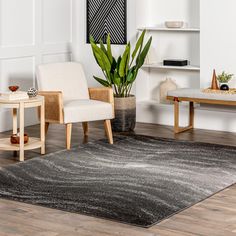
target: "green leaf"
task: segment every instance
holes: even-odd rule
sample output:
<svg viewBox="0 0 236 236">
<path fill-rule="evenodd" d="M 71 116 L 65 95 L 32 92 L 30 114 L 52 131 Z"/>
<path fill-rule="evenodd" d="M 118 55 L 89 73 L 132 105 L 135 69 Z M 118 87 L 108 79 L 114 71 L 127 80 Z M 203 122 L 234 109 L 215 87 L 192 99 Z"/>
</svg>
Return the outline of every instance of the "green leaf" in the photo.
<svg viewBox="0 0 236 236">
<path fill-rule="evenodd" d="M 97 46 L 96 44 L 91 41 L 92 51 L 93 49 L 94 57 L 95 57 L 98 64 L 100 66 L 102 70 L 103 71 L 105 72 L 107 80 L 110 82 L 111 82 L 111 64 L 107 56 L 102 49 Z"/>
<path fill-rule="evenodd" d="M 112 63 L 111 66 L 111 73 L 115 73 L 114 72 L 117 67 L 117 63 L 115 58 L 113 57 Z"/>
<path fill-rule="evenodd" d="M 127 82 L 130 83 L 131 83 L 131 82 L 133 78 L 133 73 L 131 72 L 129 72 L 127 78 Z"/>
<path fill-rule="evenodd" d="M 121 84 L 121 78 L 120 78 L 118 73 L 115 71 L 114 74 L 113 82 L 116 86 L 120 86 Z"/>
<path fill-rule="evenodd" d="M 134 60 L 140 47 L 142 47 L 144 39 L 146 32 L 146 30 L 144 30 L 138 40 L 136 44 L 136 46 L 132 54 L 132 59 Z"/>
<path fill-rule="evenodd" d="M 112 64 L 113 60 L 113 59 L 111 47 L 111 41 L 110 34 L 108 34 L 107 41 L 107 54 L 109 59 Z"/>
<path fill-rule="evenodd" d="M 130 43 L 127 45 L 122 57 L 119 68 L 119 73 L 120 77 L 125 77 L 126 73 L 127 75 L 129 65 L 130 53 Z"/>
<path fill-rule="evenodd" d="M 130 58 L 130 54 L 131 46 L 129 42 L 128 44 L 128 55 L 126 63 L 126 75 L 128 74 L 129 66 Z"/>
<path fill-rule="evenodd" d="M 120 55 L 117 60 L 117 63 L 116 67 L 117 71 L 119 71 L 121 60 L 122 59 Z"/>
<path fill-rule="evenodd" d="M 95 80 L 101 84 L 102 85 L 106 87 L 111 87 L 110 83 L 107 81 L 95 76 L 93 76 Z"/>
<path fill-rule="evenodd" d="M 133 67 L 128 71 L 127 80 L 128 83 L 132 83 L 134 81 L 133 77 L 134 79 L 134 72 L 136 68 L 135 66 Z"/>
<path fill-rule="evenodd" d="M 89 39 L 90 43 L 95 43 L 95 41 L 92 35 L 90 35 Z"/>
<path fill-rule="evenodd" d="M 107 55 L 108 55 L 107 51 L 101 39 L 100 42 L 99 40 L 101 50 Z"/>
<path fill-rule="evenodd" d="M 108 72 L 109 71 L 110 73 L 111 68 L 111 64 L 107 56 L 104 51 L 95 44 L 93 43 L 91 43 L 91 44 L 93 51 L 94 54 L 96 59 L 97 59 L 99 65 L 102 69 L 103 70 Z"/>
<path fill-rule="evenodd" d="M 141 68 L 145 61 L 147 55 L 149 51 L 152 41 L 152 37 L 151 36 L 144 48 L 140 55 L 140 56 L 137 61 L 137 67 L 138 69 Z"/>
<path fill-rule="evenodd" d="M 105 71 L 105 67 L 102 57 L 101 49 L 94 43 L 91 41 L 89 42 L 91 42 L 91 46 L 93 51 L 94 56 L 98 64 L 101 68 L 104 72 Z"/>
<path fill-rule="evenodd" d="M 133 74 L 133 76 L 130 82 L 131 83 L 132 83 L 136 80 L 138 73 L 138 69 L 136 68 Z"/>
<path fill-rule="evenodd" d="M 100 48 L 101 52 L 102 57 L 101 57 L 103 62 L 107 78 L 107 80 L 108 78 L 110 82 L 111 80 L 111 64 L 108 58 L 104 52 L 103 52 Z"/>
</svg>

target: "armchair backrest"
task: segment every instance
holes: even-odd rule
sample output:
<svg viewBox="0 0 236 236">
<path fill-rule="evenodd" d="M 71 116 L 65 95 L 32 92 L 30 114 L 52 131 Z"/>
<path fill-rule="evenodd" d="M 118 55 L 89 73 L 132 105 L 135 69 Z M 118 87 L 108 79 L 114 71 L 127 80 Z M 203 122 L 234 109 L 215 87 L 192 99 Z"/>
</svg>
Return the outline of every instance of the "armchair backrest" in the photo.
<svg viewBox="0 0 236 236">
<path fill-rule="evenodd" d="M 62 91 L 64 100 L 77 99 L 89 99 L 89 94 L 87 82 L 83 68 L 80 63 L 72 62 L 66 62 L 64 63 L 60 63 L 46 64 L 38 66 L 37 71 L 37 78 L 38 86 L 40 91 Z"/>
</svg>

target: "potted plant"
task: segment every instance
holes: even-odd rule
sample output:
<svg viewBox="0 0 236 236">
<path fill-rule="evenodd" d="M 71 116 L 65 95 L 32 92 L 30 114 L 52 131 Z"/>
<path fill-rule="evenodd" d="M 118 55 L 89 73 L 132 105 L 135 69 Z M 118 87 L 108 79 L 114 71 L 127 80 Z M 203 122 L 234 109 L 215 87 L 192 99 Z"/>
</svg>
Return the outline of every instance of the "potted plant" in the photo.
<svg viewBox="0 0 236 236">
<path fill-rule="evenodd" d="M 229 74 L 224 71 L 219 75 L 217 76 L 217 80 L 218 80 L 221 86 L 220 87 L 221 91 L 222 90 L 228 91 L 229 89 L 228 82 L 232 79 L 234 75 L 233 74 Z"/>
<path fill-rule="evenodd" d="M 133 51 L 131 53 L 131 46 L 130 41 L 126 46 L 123 54 L 116 59 L 113 55 L 112 52 L 110 40 L 110 34 L 107 38 L 106 47 L 101 40 L 99 45 L 97 45 L 92 37 L 90 37 L 90 41 L 93 53 L 97 63 L 101 69 L 104 75 L 105 79 L 94 76 L 95 80 L 104 86 L 113 88 L 114 92 L 115 102 L 115 118 L 112 123 L 113 130 L 117 132 L 122 132 L 133 131 L 135 127 L 136 121 L 136 100 L 135 96 L 131 94 L 131 90 L 134 83 L 137 77 L 139 70 L 143 65 L 150 48 L 152 40 L 151 36 L 144 46 L 144 40 L 146 31 L 143 31 L 139 38 Z"/>
</svg>

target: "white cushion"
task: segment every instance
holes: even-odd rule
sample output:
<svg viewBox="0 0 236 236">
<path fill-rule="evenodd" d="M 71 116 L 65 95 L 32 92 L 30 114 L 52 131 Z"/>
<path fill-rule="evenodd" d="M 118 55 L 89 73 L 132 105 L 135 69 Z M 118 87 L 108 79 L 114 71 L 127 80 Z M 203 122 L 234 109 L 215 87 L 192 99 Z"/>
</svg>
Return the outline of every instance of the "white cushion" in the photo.
<svg viewBox="0 0 236 236">
<path fill-rule="evenodd" d="M 80 99 L 89 99 L 89 95 L 87 81 L 81 64 L 73 62 L 63 62 L 65 63 L 60 63 L 46 64 L 38 66 L 37 71 L 37 78 L 39 90 L 44 91 L 63 91 L 63 97 L 65 100 Z"/>
<path fill-rule="evenodd" d="M 71 123 L 84 122 L 89 121 L 106 120 L 113 119 L 113 109 L 111 104 L 95 100 L 91 100 L 87 99 L 88 100 L 70 100 L 64 101 L 64 123 L 66 124 Z"/>
</svg>

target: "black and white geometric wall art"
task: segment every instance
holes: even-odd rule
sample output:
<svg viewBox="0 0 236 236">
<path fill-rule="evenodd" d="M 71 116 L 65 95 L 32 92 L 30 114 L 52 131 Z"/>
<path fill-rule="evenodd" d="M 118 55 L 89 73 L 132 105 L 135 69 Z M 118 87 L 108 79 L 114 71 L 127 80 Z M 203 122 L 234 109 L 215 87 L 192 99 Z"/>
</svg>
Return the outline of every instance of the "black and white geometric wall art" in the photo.
<svg viewBox="0 0 236 236">
<path fill-rule="evenodd" d="M 111 36 L 111 44 L 126 44 L 127 42 L 127 0 L 87 0 L 87 44 L 91 35 L 92 35 L 97 43 L 102 39 L 105 44 L 107 36 L 109 33 Z"/>
</svg>

